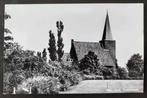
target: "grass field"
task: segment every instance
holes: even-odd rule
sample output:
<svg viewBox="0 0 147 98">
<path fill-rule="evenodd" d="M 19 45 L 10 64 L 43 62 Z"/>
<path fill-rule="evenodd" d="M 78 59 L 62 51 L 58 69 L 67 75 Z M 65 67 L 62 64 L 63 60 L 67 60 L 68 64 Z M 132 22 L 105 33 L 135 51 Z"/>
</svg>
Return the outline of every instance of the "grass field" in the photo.
<svg viewBox="0 0 147 98">
<path fill-rule="evenodd" d="M 81 81 L 78 85 L 72 87 L 71 86 L 69 90 L 64 92 L 60 92 L 60 94 L 82 94 L 86 93 L 84 94 L 91 93 L 143 93 L 143 80 L 83 80 L 85 81 Z"/>
</svg>

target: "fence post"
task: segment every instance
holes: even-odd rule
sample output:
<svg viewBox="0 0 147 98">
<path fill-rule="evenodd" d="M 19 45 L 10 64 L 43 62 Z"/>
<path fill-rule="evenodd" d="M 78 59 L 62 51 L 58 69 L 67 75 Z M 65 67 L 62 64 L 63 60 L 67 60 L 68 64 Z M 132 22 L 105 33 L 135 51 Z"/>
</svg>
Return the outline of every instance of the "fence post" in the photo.
<svg viewBox="0 0 147 98">
<path fill-rule="evenodd" d="M 13 94 L 16 94 L 16 89 L 17 88 L 13 87 Z"/>
<path fill-rule="evenodd" d="M 30 86 L 29 90 L 29 94 L 32 94 L 32 90 Z"/>
</svg>

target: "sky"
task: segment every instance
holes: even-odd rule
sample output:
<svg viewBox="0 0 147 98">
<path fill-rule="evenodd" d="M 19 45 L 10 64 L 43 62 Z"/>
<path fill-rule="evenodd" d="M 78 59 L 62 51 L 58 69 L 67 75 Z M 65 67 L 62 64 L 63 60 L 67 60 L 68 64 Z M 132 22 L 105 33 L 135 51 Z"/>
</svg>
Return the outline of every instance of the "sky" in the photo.
<svg viewBox="0 0 147 98">
<path fill-rule="evenodd" d="M 11 35 L 14 37 L 14 41 L 19 43 L 24 48 L 22 49 L 27 49 L 37 51 L 43 51 L 44 48 L 48 48 L 49 33 L 49 30 L 52 30 L 57 40 L 57 34 L 56 21 L 62 20 L 64 27 L 62 34 L 64 46 L 64 51 L 68 53 L 69 53 L 71 46 L 71 39 L 74 39 L 76 41 L 80 41 L 99 42 L 102 38 L 105 20 L 107 11 L 108 11 L 112 35 L 114 40 L 116 40 L 116 57 L 120 66 L 125 66 L 129 58 L 135 53 L 140 53 L 143 57 L 144 53 L 144 44 L 143 40 L 144 34 L 144 17 L 143 4 L 141 3 L 135 3 L 133 4 L 129 3 L 123 4 L 119 3 L 113 4 L 114 3 L 109 4 L 105 3 L 105 4 L 100 3 L 102 4 L 94 3 L 96 4 L 9 4 L 5 5 L 5 12 L 11 15 L 11 19 L 7 20 L 5 20 L 5 27 L 9 28 L 13 34 Z"/>
</svg>

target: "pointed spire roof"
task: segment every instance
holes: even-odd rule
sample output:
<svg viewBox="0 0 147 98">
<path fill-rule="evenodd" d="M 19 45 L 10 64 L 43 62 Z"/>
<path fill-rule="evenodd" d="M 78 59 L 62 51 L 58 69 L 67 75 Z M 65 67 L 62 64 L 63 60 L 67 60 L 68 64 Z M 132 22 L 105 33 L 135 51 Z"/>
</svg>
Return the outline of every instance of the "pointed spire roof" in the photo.
<svg viewBox="0 0 147 98">
<path fill-rule="evenodd" d="M 109 20 L 108 11 L 107 12 L 105 23 L 104 29 L 103 33 L 102 40 L 113 40 L 111 30 L 110 24 Z"/>
</svg>

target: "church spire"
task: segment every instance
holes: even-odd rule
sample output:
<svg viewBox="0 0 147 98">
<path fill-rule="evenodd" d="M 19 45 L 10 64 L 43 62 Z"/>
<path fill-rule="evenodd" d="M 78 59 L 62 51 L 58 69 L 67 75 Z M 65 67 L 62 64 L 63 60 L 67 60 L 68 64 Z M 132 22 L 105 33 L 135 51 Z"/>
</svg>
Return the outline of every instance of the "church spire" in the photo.
<svg viewBox="0 0 147 98">
<path fill-rule="evenodd" d="M 102 40 L 113 40 L 111 30 L 110 24 L 109 20 L 108 11 L 107 12 L 105 23 L 104 29 L 103 33 Z"/>
</svg>

